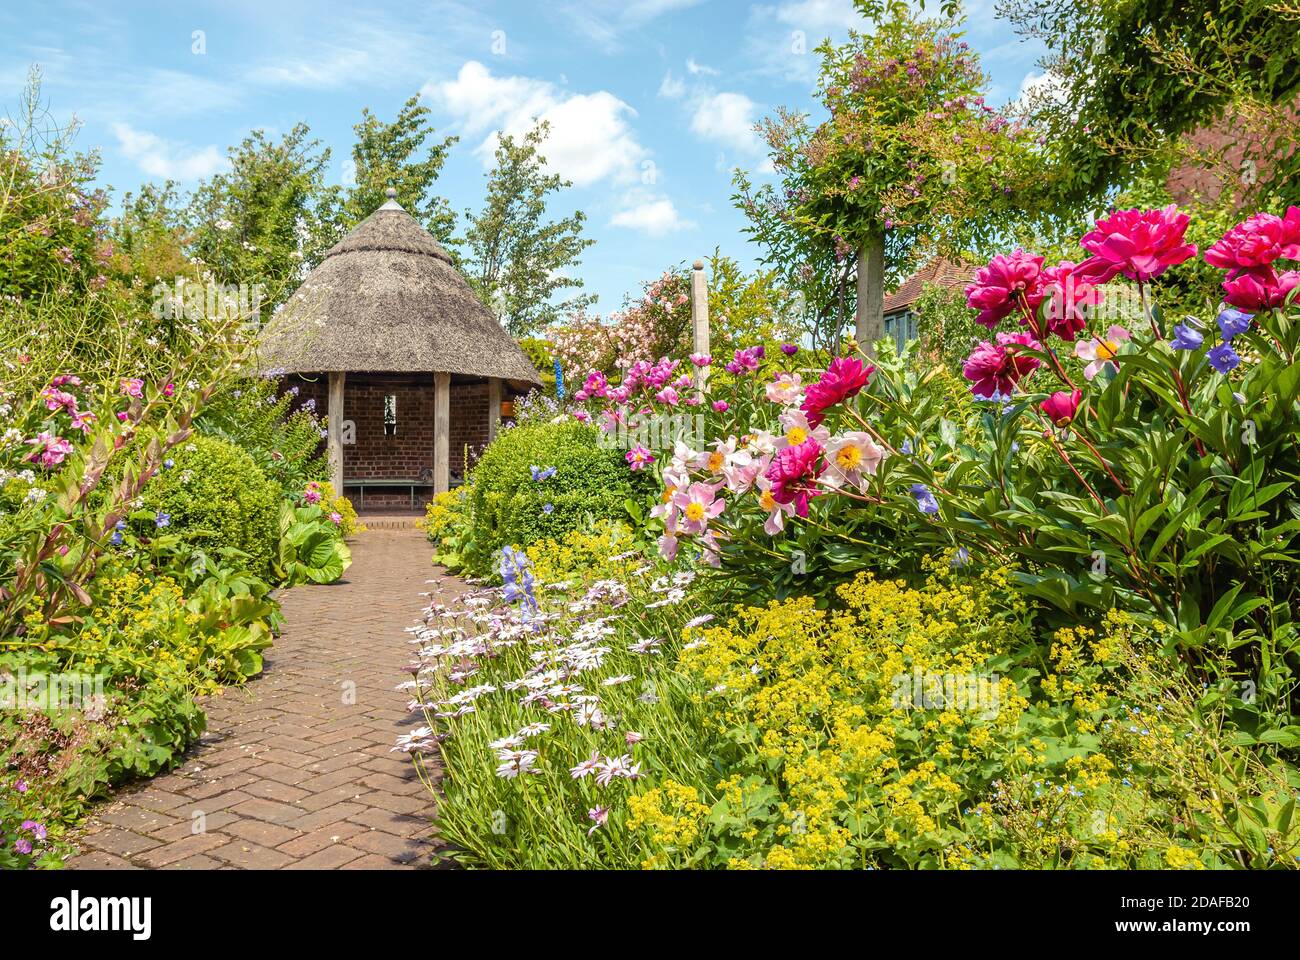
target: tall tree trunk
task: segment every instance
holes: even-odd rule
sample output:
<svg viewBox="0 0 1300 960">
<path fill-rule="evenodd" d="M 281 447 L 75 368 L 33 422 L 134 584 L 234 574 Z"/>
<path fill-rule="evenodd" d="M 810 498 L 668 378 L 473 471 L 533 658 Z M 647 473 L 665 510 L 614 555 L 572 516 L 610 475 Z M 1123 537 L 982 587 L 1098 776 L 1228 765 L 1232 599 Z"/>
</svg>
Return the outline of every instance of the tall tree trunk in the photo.
<svg viewBox="0 0 1300 960">
<path fill-rule="evenodd" d="M 859 344 L 870 353 L 876 340 L 884 337 L 883 306 L 884 240 L 883 234 L 873 234 L 859 248 L 857 258 L 857 292 L 855 337 Z"/>
</svg>

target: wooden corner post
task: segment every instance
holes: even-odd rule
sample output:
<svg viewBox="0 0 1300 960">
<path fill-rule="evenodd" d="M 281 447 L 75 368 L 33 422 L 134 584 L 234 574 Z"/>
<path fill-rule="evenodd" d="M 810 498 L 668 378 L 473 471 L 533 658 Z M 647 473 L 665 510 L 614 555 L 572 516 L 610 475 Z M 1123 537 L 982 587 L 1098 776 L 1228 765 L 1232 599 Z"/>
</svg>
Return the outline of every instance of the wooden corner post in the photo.
<svg viewBox="0 0 1300 960">
<path fill-rule="evenodd" d="M 488 381 L 488 442 L 491 443 L 496 438 L 502 398 L 502 382 L 500 378 L 490 377 Z"/>
<path fill-rule="evenodd" d="M 329 372 L 328 377 L 328 390 L 327 457 L 331 484 L 337 496 L 342 496 L 344 492 L 344 460 L 343 441 L 344 403 L 346 374 L 342 372 Z"/>
<path fill-rule="evenodd" d="M 450 488 L 449 454 L 450 418 L 450 373 L 434 373 L 435 392 L 434 400 L 434 495 L 448 492 Z"/>
</svg>

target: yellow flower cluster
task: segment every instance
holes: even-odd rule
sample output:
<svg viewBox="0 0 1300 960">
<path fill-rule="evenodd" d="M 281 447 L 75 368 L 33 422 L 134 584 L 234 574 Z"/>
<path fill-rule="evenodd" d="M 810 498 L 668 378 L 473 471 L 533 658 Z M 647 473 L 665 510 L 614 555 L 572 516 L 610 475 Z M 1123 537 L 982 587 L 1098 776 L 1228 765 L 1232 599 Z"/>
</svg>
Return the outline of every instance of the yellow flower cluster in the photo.
<svg viewBox="0 0 1300 960">
<path fill-rule="evenodd" d="M 650 847 L 659 851 L 647 859 L 642 865 L 648 869 L 663 866 L 680 866 L 682 857 L 688 853 L 699 836 L 702 822 L 709 812 L 709 807 L 702 803 L 696 788 L 668 779 L 660 786 L 629 798 L 627 827 L 631 831 L 645 829 L 650 834 Z"/>
<path fill-rule="evenodd" d="M 682 652 L 680 668 L 697 682 L 698 699 L 712 710 L 717 725 L 752 754 L 748 769 L 767 772 L 783 799 L 770 818 L 769 845 L 742 861 L 751 866 L 812 867 L 864 865 L 873 861 L 870 851 L 883 847 L 912 847 L 918 856 L 941 847 L 944 830 L 957 816 L 965 768 L 979 765 L 1013 737 L 1028 702 L 1011 679 L 988 669 L 990 661 L 1026 639 L 1019 609 L 1003 595 L 1007 575 L 1001 570 L 979 580 L 955 578 L 938 562 L 922 589 L 864 574 L 838 591 L 846 610 L 828 613 L 807 596 L 739 610 L 727 625 L 702 631 L 703 645 Z M 740 806 L 735 777 L 717 785 L 733 809 Z"/>
</svg>

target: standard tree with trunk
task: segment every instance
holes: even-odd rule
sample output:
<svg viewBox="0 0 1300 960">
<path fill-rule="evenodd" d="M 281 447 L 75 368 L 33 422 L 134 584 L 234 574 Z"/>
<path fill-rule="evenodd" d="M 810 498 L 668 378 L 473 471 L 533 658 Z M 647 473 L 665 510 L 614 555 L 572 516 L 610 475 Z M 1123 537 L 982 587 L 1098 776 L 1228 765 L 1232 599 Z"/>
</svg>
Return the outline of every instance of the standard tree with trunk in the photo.
<svg viewBox="0 0 1300 960">
<path fill-rule="evenodd" d="M 878 4 L 860 3 L 864 13 L 880 17 L 872 35 L 851 32 L 846 44 L 822 44 L 818 97 L 826 115 L 815 126 L 811 117 L 783 111 L 761 124 L 781 185 L 755 189 L 739 175 L 737 201 L 752 223 L 751 233 L 767 250 L 767 261 L 781 267 L 789 283 L 804 294 L 810 317 L 833 317 L 835 333 L 847 326 L 852 309 L 854 337 L 867 348 L 883 335 L 883 292 L 895 286 L 927 258 L 939 254 L 955 256 L 990 244 L 996 232 L 1029 215 L 1041 190 L 1034 133 L 985 103 L 986 80 L 975 53 L 959 37 L 956 20 L 917 17 L 899 3 L 882 12 Z"/>
</svg>

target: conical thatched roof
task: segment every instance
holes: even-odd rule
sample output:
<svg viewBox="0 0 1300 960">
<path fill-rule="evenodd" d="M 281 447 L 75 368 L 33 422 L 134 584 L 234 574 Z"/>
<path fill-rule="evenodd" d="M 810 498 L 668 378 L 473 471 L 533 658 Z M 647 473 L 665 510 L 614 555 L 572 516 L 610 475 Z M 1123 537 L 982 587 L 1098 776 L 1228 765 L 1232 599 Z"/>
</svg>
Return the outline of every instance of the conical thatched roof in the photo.
<svg viewBox="0 0 1300 960">
<path fill-rule="evenodd" d="M 445 372 L 539 383 L 538 373 L 513 338 L 504 330 L 453 265 L 448 253 L 391 198 L 333 247 L 261 333 L 260 349 L 262 368 L 294 373 L 337 372 Z"/>
</svg>

